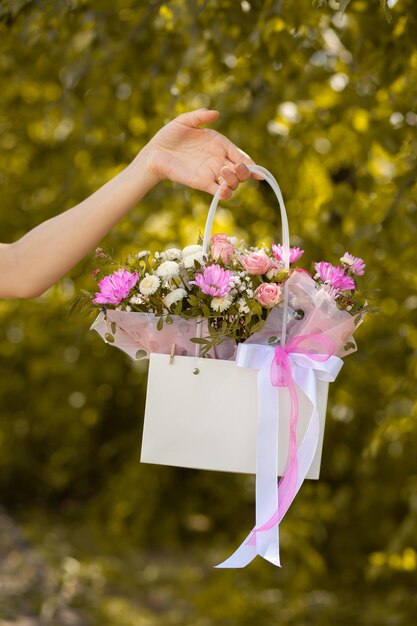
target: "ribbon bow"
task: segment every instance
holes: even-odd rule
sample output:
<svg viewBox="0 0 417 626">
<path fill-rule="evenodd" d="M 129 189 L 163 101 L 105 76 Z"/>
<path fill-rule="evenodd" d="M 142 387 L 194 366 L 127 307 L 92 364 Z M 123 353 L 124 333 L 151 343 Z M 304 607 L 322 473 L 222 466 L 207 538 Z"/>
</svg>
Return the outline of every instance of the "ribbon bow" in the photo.
<svg viewBox="0 0 417 626">
<path fill-rule="evenodd" d="M 292 338 L 283 346 L 270 346 L 251 344 L 239 344 L 237 359 L 238 366 L 258 369 L 258 396 L 259 418 L 257 450 L 256 493 L 256 525 L 238 549 L 225 561 L 216 567 L 244 567 L 258 554 L 279 567 L 279 525 L 305 478 L 315 456 L 319 435 L 319 417 L 317 403 L 316 380 L 334 381 L 343 364 L 342 360 L 334 356 L 334 344 L 327 336 L 316 334 L 309 334 Z M 279 402 L 277 387 L 287 387 L 290 398 L 290 425 L 288 455 L 284 471 L 277 488 L 278 460 Z M 312 411 L 305 433 L 297 451 L 296 435 L 299 409 L 296 384 L 312 403 Z"/>
</svg>

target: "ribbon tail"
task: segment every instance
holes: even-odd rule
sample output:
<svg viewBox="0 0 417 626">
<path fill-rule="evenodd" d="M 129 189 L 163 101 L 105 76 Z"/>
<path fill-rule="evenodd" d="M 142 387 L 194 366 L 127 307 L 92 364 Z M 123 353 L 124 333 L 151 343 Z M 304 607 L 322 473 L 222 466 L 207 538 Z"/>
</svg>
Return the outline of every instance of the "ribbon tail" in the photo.
<svg viewBox="0 0 417 626">
<path fill-rule="evenodd" d="M 316 378 L 313 370 L 305 370 L 297 376 L 297 367 L 295 367 L 295 380 L 298 379 L 298 385 L 300 389 L 307 397 L 312 405 L 312 411 L 303 437 L 297 452 L 296 443 L 292 442 L 292 456 L 290 447 L 288 458 L 284 475 L 278 486 L 279 500 L 279 505 L 266 524 L 256 529 L 254 534 L 262 535 L 265 531 L 269 532 L 281 522 L 304 481 L 316 454 L 320 431 L 320 419 L 317 407 Z M 292 417 L 296 417 L 298 410 L 298 399 L 292 406 Z M 296 393 L 296 389 L 294 385 L 289 394 Z"/>
<path fill-rule="evenodd" d="M 280 494 L 279 506 L 278 523 L 281 521 L 302 485 L 313 462 L 317 449 L 320 432 L 320 418 L 317 406 L 316 379 L 314 371 L 301 368 L 303 370 L 300 376 L 299 368 L 295 365 L 294 370 L 294 379 L 300 389 L 306 396 L 312 405 L 312 411 L 303 437 L 298 448 L 297 455 L 297 478 L 295 484 L 292 484 L 285 494 L 285 503 L 284 496 Z M 281 483 L 278 488 L 281 489 Z"/>
<path fill-rule="evenodd" d="M 250 532 L 248 536 L 231 556 L 215 567 L 222 568 L 244 567 L 258 555 L 264 558 L 276 566 L 280 566 L 279 541 L 279 533 L 278 524 L 260 532 L 256 530 L 267 522 L 278 508 L 277 470 L 278 460 L 278 420 L 279 402 L 278 389 L 270 384 L 270 367 L 272 358 L 268 358 L 265 362 L 258 373 L 258 411 L 259 415 L 257 453 L 256 484 L 256 528 Z"/>
<path fill-rule="evenodd" d="M 253 533 L 251 532 L 245 539 L 242 543 L 235 551 L 232 555 L 225 560 L 219 564 L 214 566 L 216 568 L 243 568 L 247 566 L 257 555 L 256 545 L 251 545 L 250 540 Z"/>
<path fill-rule="evenodd" d="M 279 548 L 279 530 L 277 525 L 259 532 L 260 528 L 267 522 L 278 508 L 278 493 L 277 486 L 278 464 L 279 409 L 279 389 L 271 385 L 270 378 L 270 359 L 266 359 L 264 364 L 258 373 L 258 406 L 259 416 L 256 479 L 256 528 L 253 533 L 256 543 L 257 553 L 264 558 L 274 564 L 280 567 Z"/>
<path fill-rule="evenodd" d="M 299 408 L 297 392 L 291 373 L 291 378 L 288 385 L 288 389 L 290 396 L 290 405 L 289 444 L 287 460 L 283 475 L 278 485 L 279 502 L 278 511 L 278 524 L 282 520 L 295 496 L 297 490 L 298 476 L 298 460 L 296 434 L 298 420 Z"/>
</svg>

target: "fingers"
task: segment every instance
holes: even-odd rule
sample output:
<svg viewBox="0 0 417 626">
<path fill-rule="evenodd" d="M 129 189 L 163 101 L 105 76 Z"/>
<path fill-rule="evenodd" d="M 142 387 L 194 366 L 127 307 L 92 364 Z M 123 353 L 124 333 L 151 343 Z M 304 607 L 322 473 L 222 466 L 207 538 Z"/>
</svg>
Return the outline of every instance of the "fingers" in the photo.
<svg viewBox="0 0 417 626">
<path fill-rule="evenodd" d="M 225 185 L 221 185 L 222 189 L 220 196 L 220 199 L 224 200 L 228 200 L 232 197 L 233 193 L 233 190 L 229 187 Z"/>
<path fill-rule="evenodd" d="M 233 164 L 237 164 L 242 162 L 248 165 L 254 165 L 254 161 L 243 151 L 230 141 L 229 140 L 226 147 L 227 157 Z"/>
<path fill-rule="evenodd" d="M 229 164 L 223 167 L 217 182 L 225 187 L 225 189 L 221 195 L 221 199 L 229 199 L 240 184 L 251 177 L 251 173 L 244 163 L 240 163 L 235 167 L 230 161 Z"/>
<path fill-rule="evenodd" d="M 240 182 L 240 180 L 234 171 L 227 166 L 224 166 L 221 171 L 220 180 L 223 178 L 224 181 L 228 187 L 232 190 L 236 190 Z"/>
<path fill-rule="evenodd" d="M 241 183 L 246 180 L 251 176 L 257 180 L 261 180 L 263 178 L 257 174 L 250 173 L 246 166 L 249 165 L 255 165 L 254 161 L 243 151 L 230 141 L 229 141 L 227 145 L 227 157 L 231 164 L 235 166 L 234 170 L 238 177 Z"/>
<path fill-rule="evenodd" d="M 249 179 L 251 174 L 247 166 L 243 163 L 239 163 L 237 166 L 233 166 L 233 164 L 229 164 L 223 167 L 220 173 L 219 181 L 223 180 L 232 191 L 236 190 L 239 184 Z"/>
<path fill-rule="evenodd" d="M 201 108 L 203 109 L 199 109 L 185 113 L 177 117 L 177 121 L 190 127 L 197 127 L 204 124 L 209 124 L 213 122 L 219 118 L 220 114 L 218 111 L 214 110 L 207 109 Z"/>
<path fill-rule="evenodd" d="M 219 177 L 216 182 L 212 182 L 207 186 L 207 191 L 214 196 L 221 187 L 220 200 L 227 200 L 231 198 L 233 194 L 233 190 L 229 187 L 227 185 L 222 177 Z"/>
<path fill-rule="evenodd" d="M 226 167 L 233 172 L 238 179 L 239 182 L 244 182 L 251 177 L 251 173 L 248 168 L 248 167 L 245 163 L 241 162 L 236 165 L 228 161 L 226 163 Z"/>
</svg>

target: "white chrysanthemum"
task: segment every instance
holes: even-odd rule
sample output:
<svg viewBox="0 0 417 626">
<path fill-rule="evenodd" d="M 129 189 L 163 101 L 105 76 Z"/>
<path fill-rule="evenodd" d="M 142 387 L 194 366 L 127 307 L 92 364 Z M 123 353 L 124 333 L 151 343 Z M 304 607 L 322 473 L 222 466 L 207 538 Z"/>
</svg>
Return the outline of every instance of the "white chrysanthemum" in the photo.
<svg viewBox="0 0 417 626">
<path fill-rule="evenodd" d="M 198 251 L 192 254 L 189 254 L 183 258 L 183 264 L 185 269 L 189 269 L 193 267 L 194 267 L 194 262 L 196 261 L 202 265 L 204 264 L 204 256 L 202 251 Z"/>
<path fill-rule="evenodd" d="M 226 310 L 230 307 L 232 303 L 232 299 L 226 295 L 227 296 L 219 297 L 213 297 L 210 304 L 212 309 L 219 312 L 222 312 Z"/>
<path fill-rule="evenodd" d="M 180 269 L 179 264 L 174 261 L 164 261 L 156 270 L 156 275 L 165 280 L 169 280 L 179 275 Z"/>
<path fill-rule="evenodd" d="M 182 253 L 180 249 L 176 248 L 171 248 L 169 249 L 164 251 L 160 254 L 160 258 L 164 260 L 165 261 L 173 261 L 181 259 Z"/>
<path fill-rule="evenodd" d="M 135 295 L 130 298 L 130 303 L 134 305 L 139 305 L 143 303 L 143 299 L 138 295 Z"/>
<path fill-rule="evenodd" d="M 182 256 L 185 257 L 196 254 L 197 253 L 202 252 L 202 246 L 200 245 L 189 245 L 182 250 Z"/>
<path fill-rule="evenodd" d="M 150 253 L 150 251 L 146 250 L 144 251 L 140 251 L 140 252 L 136 254 L 136 258 L 139 260 L 149 255 Z"/>
<path fill-rule="evenodd" d="M 139 289 L 142 295 L 146 296 L 154 294 L 160 286 L 160 280 L 157 276 L 153 275 L 146 275 L 139 284 Z"/>
<path fill-rule="evenodd" d="M 248 288 L 247 287 L 246 294 L 249 298 L 252 298 L 254 294 L 253 290 Z"/>
<path fill-rule="evenodd" d="M 177 288 L 171 292 L 166 295 L 164 300 L 164 304 L 169 308 L 174 304 L 178 302 L 187 296 L 187 293 L 185 289 L 181 288 Z"/>
</svg>

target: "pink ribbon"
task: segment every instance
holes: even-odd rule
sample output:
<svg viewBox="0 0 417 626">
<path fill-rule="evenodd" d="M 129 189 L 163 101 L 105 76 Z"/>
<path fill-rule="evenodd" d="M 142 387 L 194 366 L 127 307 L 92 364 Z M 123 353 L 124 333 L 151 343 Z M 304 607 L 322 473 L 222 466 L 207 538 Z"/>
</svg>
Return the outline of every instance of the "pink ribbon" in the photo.
<svg viewBox="0 0 417 626">
<path fill-rule="evenodd" d="M 335 343 L 325 335 L 317 334 L 306 334 L 289 339 L 285 346 L 276 346 L 273 360 L 270 367 L 271 384 L 276 387 L 287 387 L 290 395 L 290 417 L 289 450 L 286 464 L 283 475 L 278 483 L 278 508 L 266 523 L 253 529 L 247 543 L 249 545 L 256 545 L 256 533 L 272 529 L 279 524 L 287 511 L 296 493 L 298 477 L 298 467 L 296 433 L 298 420 L 298 399 L 289 356 L 292 353 L 300 353 L 317 362 L 325 362 L 335 353 Z M 310 343 L 310 347 L 303 347 L 306 343 Z"/>
</svg>

